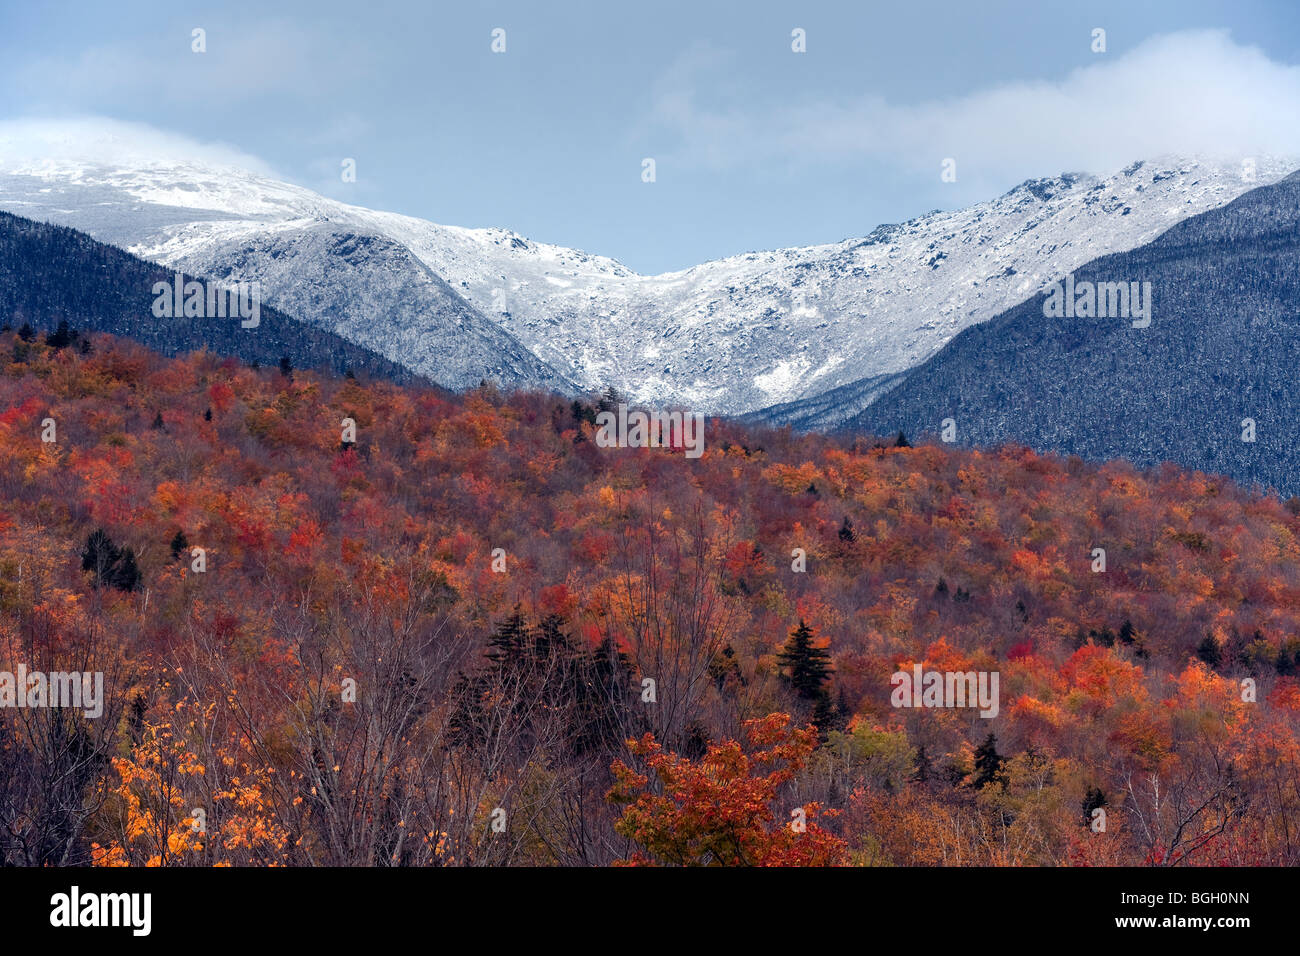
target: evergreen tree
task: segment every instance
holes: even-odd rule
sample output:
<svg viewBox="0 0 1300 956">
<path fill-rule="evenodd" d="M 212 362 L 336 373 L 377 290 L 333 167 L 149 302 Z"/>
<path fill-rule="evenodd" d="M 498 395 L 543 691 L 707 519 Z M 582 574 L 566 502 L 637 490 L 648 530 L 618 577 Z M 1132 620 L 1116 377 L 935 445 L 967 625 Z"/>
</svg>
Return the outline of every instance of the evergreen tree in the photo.
<svg viewBox="0 0 1300 956">
<path fill-rule="evenodd" d="M 1125 645 L 1132 645 L 1135 641 L 1135 630 L 1130 620 L 1126 619 L 1121 626 L 1118 637 L 1119 641 Z"/>
<path fill-rule="evenodd" d="M 1082 803 L 1083 817 L 1085 826 L 1089 826 L 1092 822 L 1092 811 L 1107 806 L 1107 801 L 1104 792 L 1095 786 L 1089 786 Z"/>
<path fill-rule="evenodd" d="M 18 331 L 18 337 L 25 343 L 30 343 L 33 339 L 35 334 L 30 324 L 24 322 Z"/>
<path fill-rule="evenodd" d="M 779 664 L 789 670 L 788 679 L 801 700 L 816 701 L 825 694 L 825 685 L 830 678 L 831 670 L 830 656 L 827 651 L 814 645 L 812 629 L 801 619 L 777 657 Z"/>
<path fill-rule="evenodd" d="M 996 737 L 991 731 L 987 738 L 975 751 L 975 777 L 972 785 L 977 788 L 982 788 L 990 783 L 1002 781 L 1003 769 L 1004 758 L 996 751 Z"/>
<path fill-rule="evenodd" d="M 835 723 L 837 728 L 842 729 L 847 727 L 854 715 L 853 707 L 851 706 L 845 690 L 841 687 L 837 696 L 836 713 L 836 718 Z"/>
<path fill-rule="evenodd" d="M 553 658 L 563 658 L 570 649 L 569 635 L 564 631 L 564 619 L 558 615 L 552 614 L 546 616 L 532 634 L 531 653 L 534 659 L 544 661 Z"/>
<path fill-rule="evenodd" d="M 935 775 L 931 759 L 926 746 L 922 744 L 917 751 L 911 781 L 926 786 Z"/>
<path fill-rule="evenodd" d="M 852 543 L 856 538 L 852 523 L 849 517 L 845 516 L 841 528 L 838 533 L 839 539 L 846 543 Z"/>
<path fill-rule="evenodd" d="M 571 408 L 572 413 L 575 423 L 580 423 L 585 421 L 595 426 L 597 415 L 596 409 L 585 403 L 575 399 L 572 403 Z"/>
<path fill-rule="evenodd" d="M 83 571 L 90 571 L 94 573 L 96 587 L 110 582 L 111 573 L 119 558 L 120 552 L 102 527 L 89 534 L 81 556 L 81 567 Z"/>
<path fill-rule="evenodd" d="M 183 530 L 178 530 L 170 544 L 170 548 L 173 561 L 179 558 L 182 553 L 188 550 L 189 545 Z"/>
<path fill-rule="evenodd" d="M 528 645 L 530 636 L 528 626 L 517 604 L 514 613 L 499 624 L 489 640 L 489 648 L 486 653 L 489 660 L 500 667 L 511 662 L 521 660 Z"/>
<path fill-rule="evenodd" d="M 137 565 L 133 549 L 128 546 L 121 550 L 120 559 L 113 571 L 111 582 L 114 587 L 127 592 L 135 591 L 139 586 L 141 575 Z"/>
<path fill-rule="evenodd" d="M 710 740 L 707 726 L 699 720 L 693 720 L 686 726 L 685 739 L 680 753 L 689 760 L 699 760 L 706 755 Z"/>
<path fill-rule="evenodd" d="M 75 342 L 77 336 L 76 332 L 70 329 L 66 320 L 61 319 L 55 332 L 48 333 L 45 340 L 47 345 L 57 350 L 61 349 Z"/>
<path fill-rule="evenodd" d="M 827 739 L 830 731 L 842 729 L 841 714 L 832 701 L 829 693 L 823 690 L 816 699 L 811 716 L 811 722 L 817 727 L 819 739 L 824 743 Z"/>
<path fill-rule="evenodd" d="M 1114 633 L 1107 628 L 1103 628 L 1103 631 L 1090 630 L 1089 635 L 1093 640 L 1102 646 L 1111 647 L 1114 645 L 1116 639 Z"/>
<path fill-rule="evenodd" d="M 279 368 L 282 376 L 288 378 L 292 376 L 293 369 L 292 364 L 288 356 L 282 356 L 279 363 Z"/>
<path fill-rule="evenodd" d="M 607 640 L 591 652 L 575 644 L 560 616 L 552 614 L 533 627 L 517 606 L 513 614 L 498 624 L 489 641 L 485 665 L 470 677 L 461 673 L 453 692 L 454 707 L 449 721 L 453 739 L 458 745 L 484 746 L 505 727 L 514 727 L 522 741 L 557 717 L 564 721 L 561 739 L 564 752 L 571 757 L 592 753 L 612 753 L 637 727 L 627 694 L 632 671 L 630 659 Z"/>
<path fill-rule="evenodd" d="M 894 447 L 899 448 L 910 448 L 911 446 L 902 430 L 900 430 L 896 438 Z"/>
<path fill-rule="evenodd" d="M 622 404 L 622 398 L 612 386 L 609 386 L 602 395 L 597 404 L 599 411 L 616 411 L 619 404 Z"/>
<path fill-rule="evenodd" d="M 627 689 L 631 681 L 633 668 L 630 657 L 606 637 L 594 651 L 584 659 L 578 687 L 575 723 L 579 731 L 575 744 L 576 752 L 599 749 L 610 751 L 618 748 L 629 735 L 627 731 L 638 719 L 629 704 Z"/>
<path fill-rule="evenodd" d="M 160 410 L 156 415 L 151 426 L 152 430 L 160 430 L 164 429 L 164 423 Z"/>
<path fill-rule="evenodd" d="M 1222 665 L 1222 652 L 1218 643 L 1212 635 L 1206 635 L 1197 648 L 1196 653 L 1199 659 L 1212 668 L 1217 670 Z"/>
<path fill-rule="evenodd" d="M 212 422 L 212 412 L 210 407 L 205 410 L 204 417 L 205 422 Z"/>
<path fill-rule="evenodd" d="M 112 586 L 124 591 L 133 591 L 138 587 L 141 577 L 133 550 L 129 547 L 119 549 L 101 527 L 90 534 L 83 549 L 81 565 L 83 571 L 91 571 L 95 574 L 94 584 L 97 588 L 106 585 Z"/>
</svg>

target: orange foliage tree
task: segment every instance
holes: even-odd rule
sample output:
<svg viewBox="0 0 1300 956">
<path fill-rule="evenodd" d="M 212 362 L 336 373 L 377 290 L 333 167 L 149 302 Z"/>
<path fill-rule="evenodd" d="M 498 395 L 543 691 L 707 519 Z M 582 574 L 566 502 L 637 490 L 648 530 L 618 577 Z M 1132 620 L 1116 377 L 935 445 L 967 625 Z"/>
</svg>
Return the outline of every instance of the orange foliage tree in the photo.
<svg viewBox="0 0 1300 956">
<path fill-rule="evenodd" d="M 846 842 L 817 823 L 818 816 L 831 817 L 833 810 L 823 814 L 816 802 L 792 809 L 790 823 L 778 823 L 773 808 L 780 790 L 801 769 L 818 745 L 815 728 L 791 729 L 789 715 L 777 713 L 744 722 L 750 752 L 734 739 L 712 745 L 698 762 L 667 751 L 648 733 L 639 741 L 628 741 L 631 750 L 657 779 L 659 792 L 650 789 L 650 776 L 636 772 L 620 761 L 613 765 L 616 781 L 608 799 L 626 807 L 615 831 L 643 847 L 623 862 L 632 865 L 822 866 L 843 865 L 847 860 Z"/>
</svg>

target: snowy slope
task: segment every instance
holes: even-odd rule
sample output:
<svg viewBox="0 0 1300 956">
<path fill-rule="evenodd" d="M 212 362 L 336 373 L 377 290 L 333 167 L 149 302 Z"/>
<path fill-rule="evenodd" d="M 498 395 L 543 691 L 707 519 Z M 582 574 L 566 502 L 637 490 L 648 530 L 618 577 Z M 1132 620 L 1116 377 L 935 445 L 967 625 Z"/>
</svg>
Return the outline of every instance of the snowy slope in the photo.
<svg viewBox="0 0 1300 956">
<path fill-rule="evenodd" d="M 740 413 L 815 396 L 863 379 L 894 375 L 927 359 L 961 330 L 1000 313 L 1076 267 L 1104 254 L 1136 248 L 1187 217 L 1225 204 L 1247 190 L 1283 178 L 1295 164 L 1259 159 L 1255 182 L 1244 181 L 1239 165 L 1163 159 L 1134 165 L 1107 178 L 1070 175 L 1028 182 L 995 199 L 957 212 L 938 212 L 834 244 L 741 255 L 658 276 L 640 276 L 611 259 L 534 241 L 505 230 L 459 228 L 339 203 L 301 188 L 233 168 L 181 162 L 136 162 L 126 166 L 55 160 L 0 168 L 0 208 L 74 226 L 149 259 L 199 272 L 273 282 L 272 303 L 395 357 L 411 353 L 411 283 L 397 254 L 368 278 L 365 315 L 336 305 L 316 284 L 331 272 L 327 259 L 283 269 L 283 251 L 326 258 L 339 243 L 308 241 L 316 232 L 384 238 L 411 256 L 563 378 L 588 389 L 612 385 L 642 401 L 681 403 L 714 413 Z"/>
<path fill-rule="evenodd" d="M 178 270 L 222 281 L 259 281 L 264 302 L 308 324 L 329 330 L 454 390 L 471 387 L 486 379 L 504 387 L 572 391 L 576 388 L 494 322 L 487 319 L 402 244 L 382 234 L 331 219 L 328 201 L 317 207 L 311 192 L 229 170 L 216 170 L 185 164 L 128 168 L 49 163 L 0 176 L 0 207 L 21 215 L 69 226 Z M 192 245 L 175 238 L 165 254 L 153 248 L 149 237 L 197 235 L 203 237 Z"/>
<path fill-rule="evenodd" d="M 1300 392 L 1295 386 L 1300 343 L 1300 177 L 1300 173 L 1255 190 L 1229 204 L 1183 221 L 1148 245 L 1100 259 L 1075 271 L 1078 281 L 1111 281 L 1118 276 L 1138 276 L 1155 290 L 1150 327 L 1135 328 L 1127 318 L 1045 317 L 1043 295 L 1034 296 L 990 321 L 966 330 L 844 426 L 849 433 L 891 435 L 901 430 L 914 440 L 932 440 L 950 418 L 959 444 L 987 447 L 1009 442 L 1095 461 L 1121 459 L 1143 469 L 1168 461 L 1196 471 L 1229 476 L 1245 487 L 1258 483 L 1288 496 L 1300 494 Z M 1250 440 L 1243 439 L 1245 417 L 1252 422 Z"/>
</svg>

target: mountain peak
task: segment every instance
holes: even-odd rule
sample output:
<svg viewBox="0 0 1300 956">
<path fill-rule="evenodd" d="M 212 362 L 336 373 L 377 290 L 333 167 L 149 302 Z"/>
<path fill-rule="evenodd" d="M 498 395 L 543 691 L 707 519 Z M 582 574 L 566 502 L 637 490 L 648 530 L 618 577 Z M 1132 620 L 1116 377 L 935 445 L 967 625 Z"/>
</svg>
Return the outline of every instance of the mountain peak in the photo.
<svg viewBox="0 0 1300 956">
<path fill-rule="evenodd" d="M 420 270 L 442 282 L 471 309 L 567 381 L 584 390 L 613 386 L 637 401 L 680 404 L 711 413 L 740 413 L 820 394 L 857 381 L 898 374 L 930 357 L 962 329 L 997 315 L 1079 264 L 1149 242 L 1175 223 L 1291 173 L 1297 164 L 1262 156 L 1250 168 L 1240 161 L 1161 157 L 1139 160 L 1104 177 L 1072 172 L 1028 180 L 1001 196 L 963 209 L 933 212 L 836 243 L 743 254 L 656 276 L 641 276 L 613 259 L 535 240 L 508 229 L 449 226 L 339 202 L 257 171 L 221 163 L 227 153 L 179 159 L 163 150 L 161 156 L 132 164 L 115 154 L 107 164 L 55 159 L 0 165 L 0 209 L 71 225 L 153 261 L 201 272 L 228 269 L 237 257 L 248 278 L 279 276 L 268 288 L 278 308 L 329 326 L 386 354 L 411 353 L 418 336 L 408 301 L 393 298 L 407 283 L 393 271 L 375 273 L 360 299 L 339 288 L 333 301 L 244 250 L 265 252 L 287 237 L 304 237 L 297 247 L 328 258 L 328 246 L 304 241 L 315 228 L 385 237 L 397 271 Z M 377 319 L 391 341 L 376 340 Z M 313 263 L 306 272 L 323 276 L 324 266 Z M 414 349 L 435 362 L 438 350 Z"/>
</svg>

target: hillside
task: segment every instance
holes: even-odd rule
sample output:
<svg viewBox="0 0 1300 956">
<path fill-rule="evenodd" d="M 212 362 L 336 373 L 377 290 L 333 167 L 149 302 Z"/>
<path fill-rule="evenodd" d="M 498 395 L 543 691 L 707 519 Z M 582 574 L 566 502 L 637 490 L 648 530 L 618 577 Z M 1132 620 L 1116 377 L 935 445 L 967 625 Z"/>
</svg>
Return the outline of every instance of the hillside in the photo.
<svg viewBox="0 0 1300 956">
<path fill-rule="evenodd" d="M 816 752 L 783 751 L 803 769 L 772 781 L 774 862 L 813 846 L 822 861 L 891 864 L 1227 863 L 1296 865 L 1300 852 L 1289 823 L 1300 810 L 1300 503 L 1252 495 L 1217 477 L 1041 456 L 1022 449 L 892 448 L 708 422 L 705 452 L 597 447 L 592 404 L 483 388 L 452 398 L 421 388 L 249 366 L 205 352 L 172 359 L 99 333 L 88 353 L 8 334 L 0 342 L 0 667 L 104 672 L 104 713 L 0 709 L 0 857 L 5 864 L 604 864 L 622 858 L 677 859 L 683 834 L 663 820 L 643 831 L 619 808 L 637 782 L 610 769 L 654 759 L 653 749 L 624 742 L 646 733 L 687 760 L 719 761 L 746 722 L 785 712 L 818 728 Z M 891 707 L 891 673 L 914 667 L 1000 674 L 998 713 Z M 803 844 L 779 830 L 792 805 L 830 809 Z M 801 651 L 787 642 L 802 619 L 812 634 Z M 1105 832 L 1088 829 L 1094 808 L 1106 809 Z M 815 648 L 825 648 L 832 672 L 818 675 Z M 1244 677 L 1257 681 L 1257 698 L 1243 702 Z M 499 807 L 510 821 L 499 833 L 489 825 Z"/>
<path fill-rule="evenodd" d="M 1180 222 L 1155 241 L 1126 253 L 1103 257 L 1074 272 L 1075 282 L 1150 282 L 1155 309 L 1150 326 L 1136 329 L 1128 318 L 1045 318 L 1042 293 L 990 321 L 967 330 L 843 427 L 851 431 L 939 435 L 943 419 L 954 419 L 957 442 L 988 446 L 1010 441 L 1099 461 L 1120 457 L 1144 467 L 1168 461 L 1294 494 L 1300 492 L 1300 401 L 1294 383 L 1300 348 L 1300 174 L 1250 192 L 1227 205 Z"/>
<path fill-rule="evenodd" d="M 28 324 L 34 331 L 55 331 L 61 321 L 83 331 L 101 331 L 129 337 L 171 356 L 204 348 L 245 361 L 274 366 L 287 357 L 294 367 L 325 369 L 407 382 L 420 378 L 405 368 L 326 330 L 310 327 L 262 303 L 253 327 L 253 319 L 173 316 L 158 318 L 153 315 L 156 282 L 174 286 L 176 274 L 70 228 L 37 222 L 0 211 L 0 318 L 13 329 Z M 183 281 L 200 277 L 188 272 Z"/>
</svg>

